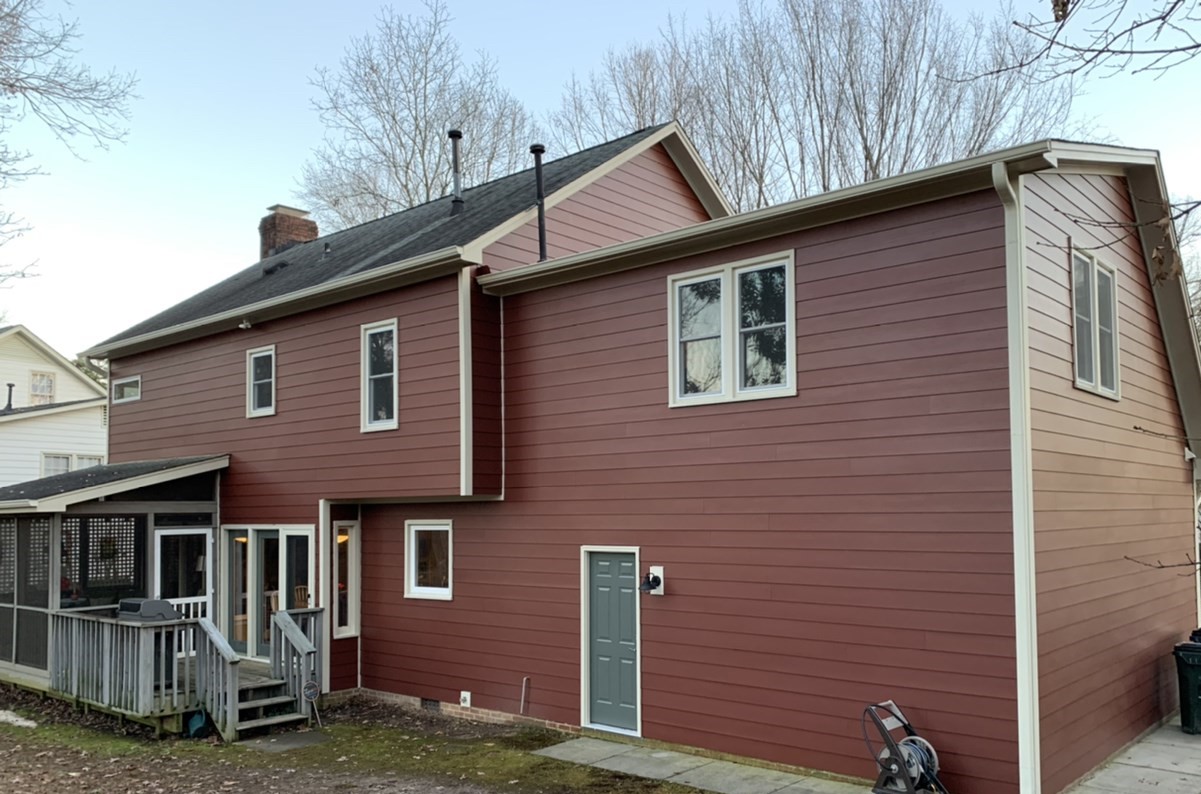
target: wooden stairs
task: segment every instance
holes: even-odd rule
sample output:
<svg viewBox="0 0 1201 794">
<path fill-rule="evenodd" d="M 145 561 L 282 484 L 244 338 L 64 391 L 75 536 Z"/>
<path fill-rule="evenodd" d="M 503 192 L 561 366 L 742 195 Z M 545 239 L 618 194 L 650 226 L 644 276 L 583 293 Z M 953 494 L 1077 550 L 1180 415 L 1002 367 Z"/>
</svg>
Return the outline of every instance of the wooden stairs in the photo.
<svg viewBox="0 0 1201 794">
<path fill-rule="evenodd" d="M 265 732 L 274 727 L 291 725 L 309 720 L 308 716 L 300 712 L 296 698 L 288 695 L 286 680 L 270 678 L 268 666 L 250 663 L 243 666 L 243 676 L 239 683 L 237 733 L 239 738 L 245 738 L 245 734 Z"/>
</svg>

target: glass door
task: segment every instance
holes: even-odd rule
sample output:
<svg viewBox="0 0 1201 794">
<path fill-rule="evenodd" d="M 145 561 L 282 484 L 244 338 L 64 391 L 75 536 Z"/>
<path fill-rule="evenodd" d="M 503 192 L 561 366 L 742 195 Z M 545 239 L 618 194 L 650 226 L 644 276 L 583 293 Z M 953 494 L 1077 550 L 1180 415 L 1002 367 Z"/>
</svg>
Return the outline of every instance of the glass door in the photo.
<svg viewBox="0 0 1201 794">
<path fill-rule="evenodd" d="M 270 652 L 272 618 L 278 611 L 308 607 L 313 601 L 314 545 L 312 528 L 250 527 L 226 530 L 228 540 L 226 585 L 229 597 L 227 620 L 231 630 L 230 645 L 240 653 L 257 657 L 268 657 Z"/>
<path fill-rule="evenodd" d="M 211 617 L 211 602 L 212 586 L 209 553 L 211 538 L 211 528 L 188 528 L 184 529 L 157 529 L 155 535 L 155 588 L 154 597 L 168 600 L 188 619 Z"/>
</svg>

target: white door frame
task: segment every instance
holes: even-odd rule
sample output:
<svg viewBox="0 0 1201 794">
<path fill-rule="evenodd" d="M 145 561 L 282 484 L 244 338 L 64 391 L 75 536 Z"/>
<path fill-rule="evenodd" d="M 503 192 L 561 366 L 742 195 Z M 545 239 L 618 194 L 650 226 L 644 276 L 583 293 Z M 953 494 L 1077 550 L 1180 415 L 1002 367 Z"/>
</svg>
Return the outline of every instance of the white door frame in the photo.
<svg viewBox="0 0 1201 794">
<path fill-rule="evenodd" d="M 258 611 L 251 599 L 261 598 L 265 595 L 258 571 L 257 532 L 276 531 L 280 542 L 279 557 L 278 581 L 285 582 L 286 562 L 286 536 L 302 536 L 308 538 L 308 585 L 310 603 L 318 603 L 316 588 L 318 580 L 315 569 L 317 535 L 314 525 L 292 524 L 222 524 L 222 543 L 226 543 L 230 535 L 235 532 L 247 532 L 246 562 L 247 568 L 247 580 L 246 585 L 248 601 L 247 608 L 246 651 L 241 655 L 248 658 L 265 658 L 255 656 L 253 652 L 255 645 L 254 638 L 259 636 L 264 627 L 258 626 Z M 221 571 L 220 582 L 223 603 L 231 602 L 233 594 L 229 592 L 230 582 L 228 567 L 232 560 L 232 555 L 227 555 Z M 233 627 L 229 625 L 228 609 L 222 609 L 219 624 L 226 637 L 232 634 Z"/>
<path fill-rule="evenodd" d="M 581 634 L 580 667 L 581 675 L 580 726 L 592 729 L 638 737 L 642 737 L 642 669 L 641 614 L 641 592 L 635 592 L 635 685 L 636 729 L 632 731 L 610 726 L 591 723 L 590 661 L 591 655 L 590 606 L 590 554 L 595 553 L 622 553 L 633 554 L 636 582 L 641 575 L 640 546 L 611 546 L 585 545 L 581 547 L 580 564 L 581 568 L 580 591 L 581 616 L 580 621 Z"/>
<path fill-rule="evenodd" d="M 212 620 L 214 599 L 213 578 L 214 557 L 213 550 L 213 527 L 188 527 L 153 528 L 154 548 L 153 589 L 155 598 L 162 598 L 161 589 L 162 560 L 160 538 L 167 536 L 194 535 L 205 535 L 205 562 L 204 609 L 202 614 L 193 614 L 187 609 L 182 609 L 186 618 L 206 617 Z M 179 607 L 200 602 L 194 598 L 187 599 L 168 599 L 172 604 Z"/>
</svg>

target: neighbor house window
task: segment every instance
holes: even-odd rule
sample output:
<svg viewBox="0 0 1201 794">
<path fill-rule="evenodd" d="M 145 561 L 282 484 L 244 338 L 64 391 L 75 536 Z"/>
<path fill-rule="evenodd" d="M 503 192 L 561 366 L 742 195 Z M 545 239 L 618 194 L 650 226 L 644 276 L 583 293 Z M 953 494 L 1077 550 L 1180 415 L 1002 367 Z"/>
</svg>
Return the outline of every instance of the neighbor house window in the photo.
<svg viewBox="0 0 1201 794">
<path fill-rule="evenodd" d="M 352 522 L 336 522 L 334 526 L 334 539 L 332 567 L 333 573 L 333 591 L 336 595 L 333 606 L 334 632 L 335 638 L 355 635 L 359 632 L 358 617 L 359 591 L 359 524 Z"/>
<path fill-rule="evenodd" d="M 395 319 L 362 326 L 361 397 L 361 430 L 366 431 L 393 429 L 397 427 L 397 367 L 396 346 L 397 324 Z"/>
<path fill-rule="evenodd" d="M 1079 387 L 1117 400 L 1119 389 L 1119 367 L 1117 317 L 1117 291 L 1116 272 L 1090 254 L 1073 250 L 1072 257 L 1075 381 Z"/>
<path fill-rule="evenodd" d="M 452 525 L 450 520 L 431 521 L 405 521 L 405 597 L 418 598 L 450 600 L 452 596 Z"/>
<path fill-rule="evenodd" d="M 64 454 L 44 453 L 42 457 L 42 476 L 47 477 L 66 473 L 71 471 L 72 456 L 68 454 Z"/>
<path fill-rule="evenodd" d="M 31 376 L 30 405 L 48 405 L 54 403 L 55 383 L 55 377 L 53 373 L 34 372 Z"/>
<path fill-rule="evenodd" d="M 104 464 L 102 456 L 77 455 L 75 458 L 75 470 L 84 469 Z"/>
<path fill-rule="evenodd" d="M 136 401 L 140 399 L 141 391 L 141 383 L 140 376 L 133 376 L 112 381 L 112 404 Z"/>
<path fill-rule="evenodd" d="M 792 253 L 787 253 L 669 277 L 669 371 L 671 380 L 669 402 L 672 406 L 795 395 L 796 391 L 795 375 L 795 305 Z"/>
<path fill-rule="evenodd" d="M 247 351 L 247 416 L 252 417 L 273 415 L 275 411 L 275 346 L 268 346 Z"/>
</svg>

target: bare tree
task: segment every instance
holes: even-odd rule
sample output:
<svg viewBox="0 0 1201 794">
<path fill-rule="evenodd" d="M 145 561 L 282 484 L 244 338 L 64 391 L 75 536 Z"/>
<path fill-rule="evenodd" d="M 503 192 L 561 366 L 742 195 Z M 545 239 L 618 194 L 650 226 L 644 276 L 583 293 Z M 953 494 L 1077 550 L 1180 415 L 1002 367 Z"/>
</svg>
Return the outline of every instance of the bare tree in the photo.
<svg viewBox="0 0 1201 794">
<path fill-rule="evenodd" d="M 354 225 L 431 200 L 448 192 L 451 176 L 446 130 L 458 127 L 464 131 L 462 163 L 467 184 L 486 181 L 524 166 L 528 146 L 537 136 L 533 118 L 517 99 L 498 85 L 495 63 L 482 53 L 474 63 L 465 64 L 450 30 L 451 17 L 444 0 L 425 0 L 425 15 L 399 15 L 387 7 L 380 11 L 375 32 L 351 41 L 337 70 L 320 69 L 312 82 L 322 95 L 314 104 L 326 129 L 326 139 L 303 169 L 300 195 L 324 226 L 341 227 Z"/>
<path fill-rule="evenodd" d="M 1126 71 L 1134 73 L 1164 71 L 1201 55 L 1201 0 L 1156 0 L 1137 3 L 1130 0 L 1048 0 L 1049 18 L 1030 17 L 1013 21 L 1015 26 L 1026 33 L 1037 46 L 1023 58 L 1015 59 L 1006 65 L 1012 68 L 1022 68 L 1043 60 L 1055 75 L 1085 74 L 1101 68 L 1107 73 Z"/>
<path fill-rule="evenodd" d="M 25 118 L 36 118 L 73 152 L 80 138 L 102 148 L 124 137 L 129 104 L 136 81 L 134 75 L 113 73 L 95 74 L 87 66 L 77 62 L 75 44 L 80 35 L 75 21 L 68 21 L 44 12 L 41 0 L 0 0 L 0 189 L 39 173 L 30 153 L 14 148 L 5 141 L 8 133 Z M 27 230 L 13 210 L 0 206 L 0 245 Z M 0 283 L 32 275 L 32 265 L 0 265 Z"/>
<path fill-rule="evenodd" d="M 1075 91 L 1071 81 L 1045 82 L 1027 70 L 996 70 L 1001 64 L 1031 56 L 1036 46 L 1011 31 L 1007 13 L 988 21 L 978 18 L 958 23 L 934 0 L 779 0 L 771 5 L 743 0 L 734 20 L 709 18 L 697 31 L 670 19 L 656 43 L 611 51 L 599 71 L 567 83 L 559 110 L 551 114 L 552 139 L 561 146 L 587 145 L 633 128 L 677 118 L 686 127 L 723 188 L 741 210 L 912 170 L 1065 130 Z M 977 81 L 960 78 L 985 72 L 996 72 Z"/>
</svg>

